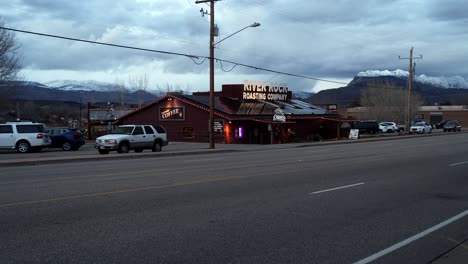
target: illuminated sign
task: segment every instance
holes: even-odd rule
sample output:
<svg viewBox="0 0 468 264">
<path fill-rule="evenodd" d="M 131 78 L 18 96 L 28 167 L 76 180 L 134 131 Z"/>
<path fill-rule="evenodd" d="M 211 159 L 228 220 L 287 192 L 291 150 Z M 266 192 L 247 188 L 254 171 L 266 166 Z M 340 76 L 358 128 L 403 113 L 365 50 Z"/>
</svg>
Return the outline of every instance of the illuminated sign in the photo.
<svg viewBox="0 0 468 264">
<path fill-rule="evenodd" d="M 214 133 L 217 134 L 224 135 L 225 122 L 224 120 L 216 119 L 214 121 Z M 209 126 L 209 119 L 208 122 L 208 130 L 210 129 Z"/>
<path fill-rule="evenodd" d="M 243 94 L 242 98 L 248 100 L 256 100 L 279 101 L 286 101 L 288 98 L 288 89 L 287 84 L 278 84 L 266 82 L 258 81 L 244 81 Z"/>
<path fill-rule="evenodd" d="M 176 107 L 161 107 L 160 110 L 160 120 L 175 120 L 180 121 L 185 120 L 185 111 L 184 107 L 178 106 Z"/>
<path fill-rule="evenodd" d="M 285 117 L 284 113 L 281 108 L 277 108 L 276 110 L 275 108 L 275 115 L 273 117 L 273 121 L 284 122 L 286 121 L 286 117 Z"/>
<path fill-rule="evenodd" d="M 214 130 L 215 134 L 224 134 L 224 120 L 215 120 L 214 123 Z"/>
</svg>

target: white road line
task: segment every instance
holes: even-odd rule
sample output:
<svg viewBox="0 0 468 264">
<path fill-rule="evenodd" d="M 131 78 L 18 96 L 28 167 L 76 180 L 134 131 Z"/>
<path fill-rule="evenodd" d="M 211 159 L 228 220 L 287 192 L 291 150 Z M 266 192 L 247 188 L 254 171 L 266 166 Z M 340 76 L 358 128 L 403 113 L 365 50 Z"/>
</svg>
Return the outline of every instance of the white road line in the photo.
<svg viewBox="0 0 468 264">
<path fill-rule="evenodd" d="M 183 163 L 200 162 L 211 161 L 215 161 L 222 160 L 225 158 L 210 158 L 206 159 L 201 159 L 187 160 L 183 160 Z"/>
<path fill-rule="evenodd" d="M 309 194 L 318 194 L 320 193 L 332 191 L 341 189 L 348 188 L 356 186 L 366 184 L 363 182 L 359 183 L 358 183 L 345 186 L 338 187 L 324 190 L 313 192 Z"/>
<path fill-rule="evenodd" d="M 460 219 L 468 215 L 468 210 L 465 211 L 445 221 L 426 230 L 409 238 L 398 243 L 381 251 L 374 254 L 366 258 L 354 263 L 355 264 L 365 264 L 375 260 L 404 246 L 435 231 Z"/>
<path fill-rule="evenodd" d="M 448 165 L 451 166 L 456 166 L 466 164 L 468 163 L 468 161 L 464 161 L 464 162 L 455 163 Z"/>
</svg>

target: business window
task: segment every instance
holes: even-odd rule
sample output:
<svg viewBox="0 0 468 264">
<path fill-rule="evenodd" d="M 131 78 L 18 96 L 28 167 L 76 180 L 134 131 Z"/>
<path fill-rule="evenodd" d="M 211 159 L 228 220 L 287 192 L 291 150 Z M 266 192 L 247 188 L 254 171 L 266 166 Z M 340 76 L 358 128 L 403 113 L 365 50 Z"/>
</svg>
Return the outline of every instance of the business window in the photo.
<svg viewBox="0 0 468 264">
<path fill-rule="evenodd" d="M 194 128 L 192 127 L 184 127 L 183 130 L 183 137 L 189 138 L 193 138 L 194 136 Z"/>
</svg>

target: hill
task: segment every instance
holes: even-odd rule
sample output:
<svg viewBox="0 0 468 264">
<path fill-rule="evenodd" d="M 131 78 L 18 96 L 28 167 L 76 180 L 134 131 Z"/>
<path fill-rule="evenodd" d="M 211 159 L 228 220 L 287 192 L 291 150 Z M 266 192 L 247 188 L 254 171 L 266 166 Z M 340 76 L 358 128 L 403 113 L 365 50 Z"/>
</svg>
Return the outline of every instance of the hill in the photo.
<svg viewBox="0 0 468 264">
<path fill-rule="evenodd" d="M 10 100 L 46 101 L 61 101 L 80 102 L 85 103 L 89 102 L 93 103 L 102 102 L 112 102 L 130 104 L 140 104 L 154 100 L 160 96 L 159 94 L 142 91 L 128 91 L 130 90 L 120 91 L 114 89 L 113 90 L 109 84 L 102 83 L 99 87 L 99 83 L 93 82 L 94 83 L 86 82 L 82 83 L 74 82 L 63 83 L 59 84 L 56 81 L 54 86 L 48 86 L 48 85 L 35 82 L 29 82 L 13 81 L 0 83 L 0 91 L 3 95 L 7 95 Z"/>
<path fill-rule="evenodd" d="M 321 91 L 306 100 L 313 104 L 325 105 L 326 104 L 337 104 L 343 107 L 355 106 L 359 104 L 361 92 L 369 87 L 398 89 L 407 90 L 408 74 L 401 70 L 397 70 L 387 75 L 369 74 L 370 71 L 358 74 L 354 78 L 347 86 L 338 88 Z M 454 105 L 463 104 L 468 104 L 468 90 L 465 78 L 461 77 L 441 78 L 429 77 L 422 75 L 414 79 L 412 86 L 413 92 L 421 97 L 426 105 L 443 104 L 450 104 Z"/>
</svg>

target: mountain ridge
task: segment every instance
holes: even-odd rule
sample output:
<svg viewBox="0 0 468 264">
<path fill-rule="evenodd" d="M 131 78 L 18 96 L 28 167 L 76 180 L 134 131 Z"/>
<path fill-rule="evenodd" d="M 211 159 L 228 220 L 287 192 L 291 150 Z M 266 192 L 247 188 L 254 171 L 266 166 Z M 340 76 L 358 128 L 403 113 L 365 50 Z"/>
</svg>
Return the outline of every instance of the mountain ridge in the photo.
<svg viewBox="0 0 468 264">
<path fill-rule="evenodd" d="M 325 90 L 321 91 L 306 100 L 314 104 L 337 104 L 344 107 L 356 106 L 360 104 L 360 98 L 362 91 L 370 87 L 383 88 L 387 88 L 407 90 L 408 77 L 398 73 L 405 72 L 400 70 L 397 74 L 381 75 L 357 74 L 349 84 L 343 87 Z M 464 88 L 442 87 L 440 82 L 431 81 L 429 82 L 419 81 L 417 78 L 412 84 L 413 93 L 419 95 L 423 100 L 425 105 L 444 104 L 468 104 L 468 89 Z"/>
<path fill-rule="evenodd" d="M 142 104 L 156 99 L 162 95 L 156 92 L 151 93 L 143 90 L 137 91 L 133 91 L 127 90 L 123 91 L 113 90 L 109 88 L 101 90 L 87 89 L 82 88 L 74 83 L 70 86 L 59 86 L 55 87 L 37 82 L 27 81 L 12 81 L 0 83 L 0 91 L 3 94 L 9 95 L 10 99 L 16 100 L 47 101 L 58 101 L 81 102 L 123 102 L 126 104 Z"/>
</svg>

